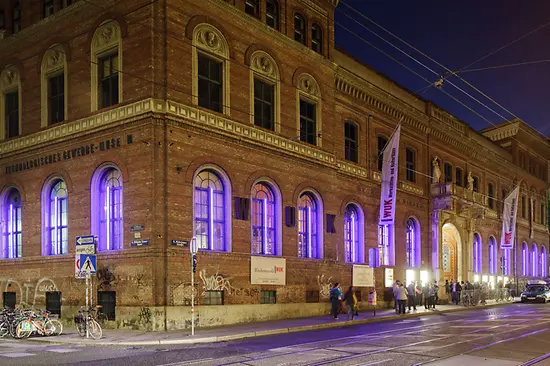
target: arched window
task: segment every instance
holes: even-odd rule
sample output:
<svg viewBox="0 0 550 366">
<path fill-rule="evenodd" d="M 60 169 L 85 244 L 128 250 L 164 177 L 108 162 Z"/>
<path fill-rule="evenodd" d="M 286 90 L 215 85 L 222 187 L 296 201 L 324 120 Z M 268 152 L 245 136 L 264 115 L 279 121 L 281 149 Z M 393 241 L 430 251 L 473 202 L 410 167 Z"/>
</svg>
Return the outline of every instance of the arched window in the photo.
<svg viewBox="0 0 550 366">
<path fill-rule="evenodd" d="M 303 44 L 306 44 L 306 25 L 304 17 L 301 14 L 297 13 L 294 16 L 294 39 L 299 42 Z"/>
<path fill-rule="evenodd" d="M 406 226 L 406 251 L 407 267 L 420 267 L 420 231 L 417 222 L 412 218 L 408 218 Z"/>
<path fill-rule="evenodd" d="M 298 202 L 298 257 L 307 258 L 311 258 L 322 259 L 320 234 L 322 234 L 322 222 L 319 217 L 322 213 L 322 209 L 320 201 L 312 192 L 305 192 L 300 195 Z"/>
<path fill-rule="evenodd" d="M 363 232 L 364 224 L 364 217 L 359 207 L 355 204 L 347 204 L 344 214 L 344 235 L 345 257 L 345 261 L 351 263 L 364 263 L 364 236 Z"/>
<path fill-rule="evenodd" d="M 279 132 L 280 128 L 280 76 L 279 69 L 274 59 L 267 53 L 259 50 L 254 52 L 250 59 L 250 66 L 251 86 L 250 90 L 251 122 L 256 126 Z"/>
<path fill-rule="evenodd" d="M 194 231 L 199 249 L 218 251 L 225 251 L 229 250 L 227 232 L 227 221 L 231 216 L 227 213 L 228 209 L 226 199 L 227 190 L 226 183 L 218 172 L 212 169 L 204 169 L 195 176 L 194 183 Z"/>
<path fill-rule="evenodd" d="M 273 255 L 281 255 L 281 249 L 279 245 L 281 233 L 277 233 L 280 222 L 280 214 L 279 210 L 280 200 L 280 196 L 273 187 L 272 185 L 265 182 L 257 182 L 252 189 L 252 221 L 251 225 L 252 229 L 252 254 Z"/>
<path fill-rule="evenodd" d="M 2 196 L 2 200 L 1 204 L 3 228 L 2 243 L 2 258 L 9 259 L 19 258 L 22 257 L 22 205 L 20 192 L 15 188 L 9 188 Z"/>
<path fill-rule="evenodd" d="M 538 259 L 538 251 L 537 246 L 536 244 L 532 244 L 531 255 L 531 276 L 535 276 L 534 277 L 538 276 L 538 270 L 539 266 Z"/>
<path fill-rule="evenodd" d="M 529 274 L 529 268 L 528 270 L 529 262 L 529 256 L 527 244 L 524 242 L 522 245 L 522 275 L 524 276 L 528 276 Z"/>
<path fill-rule="evenodd" d="M 502 261 L 503 271 L 505 276 L 509 276 L 511 272 L 510 269 L 510 249 L 508 248 L 503 248 L 505 249 L 501 249 L 502 253 Z"/>
<path fill-rule="evenodd" d="M 114 163 L 105 163 L 94 172 L 91 183 L 91 218 L 92 234 L 98 236 L 98 251 L 109 251 L 123 249 L 123 178 L 120 170 Z"/>
<path fill-rule="evenodd" d="M 547 277 L 547 255 L 545 246 L 541 246 L 540 257 L 540 276 L 544 278 Z"/>
<path fill-rule="evenodd" d="M 275 29 L 279 29 L 279 5 L 277 1 L 278 0 L 266 0 L 266 24 L 271 27 Z"/>
<path fill-rule="evenodd" d="M 50 181 L 45 184 L 43 194 L 42 205 L 44 212 L 44 223 L 43 227 L 45 231 L 43 243 L 43 255 L 60 255 L 68 253 L 68 196 L 67 187 L 64 181 L 58 178 Z"/>
<path fill-rule="evenodd" d="M 312 32 L 311 46 L 314 51 L 320 54 L 324 53 L 323 52 L 323 40 L 322 31 L 321 27 L 317 24 L 313 24 L 311 32 Z"/>
<path fill-rule="evenodd" d="M 478 233 L 474 233 L 473 250 L 473 269 L 474 273 L 481 273 L 482 271 L 482 245 L 481 238 Z"/>
<path fill-rule="evenodd" d="M 66 92 L 67 87 L 66 76 L 67 64 L 64 49 L 59 45 L 55 45 L 48 49 L 45 53 L 42 59 L 41 70 L 41 126 L 43 127 L 63 121 L 66 118 L 68 110 L 68 96 Z"/>
<path fill-rule="evenodd" d="M 496 274 L 497 272 L 497 247 L 495 238 L 491 236 L 489 239 L 488 251 L 488 255 L 489 273 L 492 274 Z"/>
</svg>

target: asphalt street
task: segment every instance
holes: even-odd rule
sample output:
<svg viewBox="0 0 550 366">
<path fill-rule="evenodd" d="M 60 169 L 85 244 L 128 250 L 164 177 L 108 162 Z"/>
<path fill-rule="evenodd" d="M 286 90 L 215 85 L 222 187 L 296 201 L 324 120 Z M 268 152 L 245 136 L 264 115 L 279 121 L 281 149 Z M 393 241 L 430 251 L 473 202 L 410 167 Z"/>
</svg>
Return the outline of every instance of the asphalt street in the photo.
<svg viewBox="0 0 550 366">
<path fill-rule="evenodd" d="M 162 365 L 166 366 L 187 365 L 251 365 L 258 366 L 281 365 L 407 365 L 494 365 L 550 365 L 550 305 L 540 304 L 512 304 L 505 306 L 452 313 L 431 315 L 413 318 L 323 330 L 300 332 L 254 338 L 239 341 L 200 345 L 120 347 L 114 346 L 82 346 L 38 343 L 32 341 L 0 340 L 0 365 Z"/>
</svg>

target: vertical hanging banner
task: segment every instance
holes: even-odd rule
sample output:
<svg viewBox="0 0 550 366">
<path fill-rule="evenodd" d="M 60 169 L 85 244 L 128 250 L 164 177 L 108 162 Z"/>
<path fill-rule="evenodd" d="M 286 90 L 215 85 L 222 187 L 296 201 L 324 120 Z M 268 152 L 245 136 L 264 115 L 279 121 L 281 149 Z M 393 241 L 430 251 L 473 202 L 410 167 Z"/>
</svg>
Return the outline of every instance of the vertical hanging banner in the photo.
<svg viewBox="0 0 550 366">
<path fill-rule="evenodd" d="M 383 159 L 381 185 L 380 212 L 379 225 L 390 225 L 394 224 L 396 200 L 396 190 L 398 182 L 398 172 L 399 168 L 398 164 L 399 146 L 401 123 L 396 128 L 395 132 L 383 151 Z"/>
<path fill-rule="evenodd" d="M 519 185 L 504 199 L 503 216 L 503 223 L 501 239 L 501 249 L 509 248 L 513 248 L 515 235 L 516 225 L 517 212 L 519 193 Z"/>
</svg>

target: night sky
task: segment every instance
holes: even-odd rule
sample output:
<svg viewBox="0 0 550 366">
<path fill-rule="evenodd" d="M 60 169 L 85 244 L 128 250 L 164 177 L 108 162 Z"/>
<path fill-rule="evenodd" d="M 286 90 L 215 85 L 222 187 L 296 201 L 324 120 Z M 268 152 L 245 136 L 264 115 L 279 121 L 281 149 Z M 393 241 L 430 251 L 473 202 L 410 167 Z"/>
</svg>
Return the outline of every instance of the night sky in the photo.
<svg viewBox="0 0 550 366">
<path fill-rule="evenodd" d="M 466 69 L 475 69 L 531 61 L 545 60 L 549 61 L 537 64 L 463 73 L 458 74 L 514 114 L 548 137 L 550 133 L 550 0 L 360 0 L 341 0 L 336 11 L 336 45 L 413 92 L 445 109 L 478 130 L 515 117 L 475 91 L 455 76 L 450 75 L 441 88 L 487 119 L 485 120 L 458 103 L 433 86 L 427 89 L 427 85 L 436 81 L 439 77 L 365 29 L 362 25 L 383 37 L 442 76 L 447 70 L 423 56 L 350 9 L 346 4 L 380 25 L 443 65 L 454 71 L 459 70 L 497 49 L 546 24 L 545 27 L 483 60 L 471 65 Z M 427 82 L 367 44 L 365 40 L 380 48 L 428 80 Z M 458 86 L 497 112 L 498 116 L 453 87 L 449 82 Z M 342 27 L 352 30 L 356 35 L 351 34 Z M 357 22 L 344 15 L 350 14 Z"/>
</svg>

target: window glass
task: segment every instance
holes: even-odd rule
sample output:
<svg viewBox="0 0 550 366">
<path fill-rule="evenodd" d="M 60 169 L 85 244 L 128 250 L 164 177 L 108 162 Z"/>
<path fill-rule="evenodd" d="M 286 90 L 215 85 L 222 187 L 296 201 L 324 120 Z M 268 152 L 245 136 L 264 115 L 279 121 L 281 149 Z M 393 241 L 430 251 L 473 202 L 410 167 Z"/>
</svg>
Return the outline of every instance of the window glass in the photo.
<svg viewBox="0 0 550 366">
<path fill-rule="evenodd" d="M 275 102 L 274 98 L 275 90 L 275 86 L 265 82 L 256 78 L 254 81 L 254 125 L 271 130 L 274 130 Z"/>
<path fill-rule="evenodd" d="M 222 112 L 223 102 L 222 94 L 223 90 L 223 73 L 222 69 L 223 63 L 199 53 L 198 58 L 198 102 L 199 106 L 207 108 L 217 112 Z"/>
<path fill-rule="evenodd" d="M 276 202 L 275 195 L 272 189 L 268 184 L 263 183 L 259 183 L 254 185 L 252 192 L 252 213 L 251 217 L 252 235 L 252 254 L 274 255 L 278 255 L 276 243 Z"/>
<path fill-rule="evenodd" d="M 294 39 L 299 42 L 303 44 L 307 43 L 306 42 L 305 31 L 305 21 L 304 17 L 300 14 L 296 13 L 294 17 Z"/>
<path fill-rule="evenodd" d="M 358 162 L 358 139 L 357 126 L 353 123 L 349 122 L 345 122 L 344 129 L 345 129 L 344 134 L 345 159 L 354 162 Z"/>
<path fill-rule="evenodd" d="M 316 104 L 300 99 L 300 140 L 308 143 L 314 145 L 316 144 L 317 131 L 316 122 Z"/>
<path fill-rule="evenodd" d="M 205 250 L 211 250 L 222 251 L 226 250 L 225 225 L 225 204 L 224 200 L 225 196 L 224 184 L 218 174 L 211 170 L 202 170 L 196 177 L 194 183 L 194 215 L 195 235 L 197 239 L 198 248 Z"/>
</svg>

